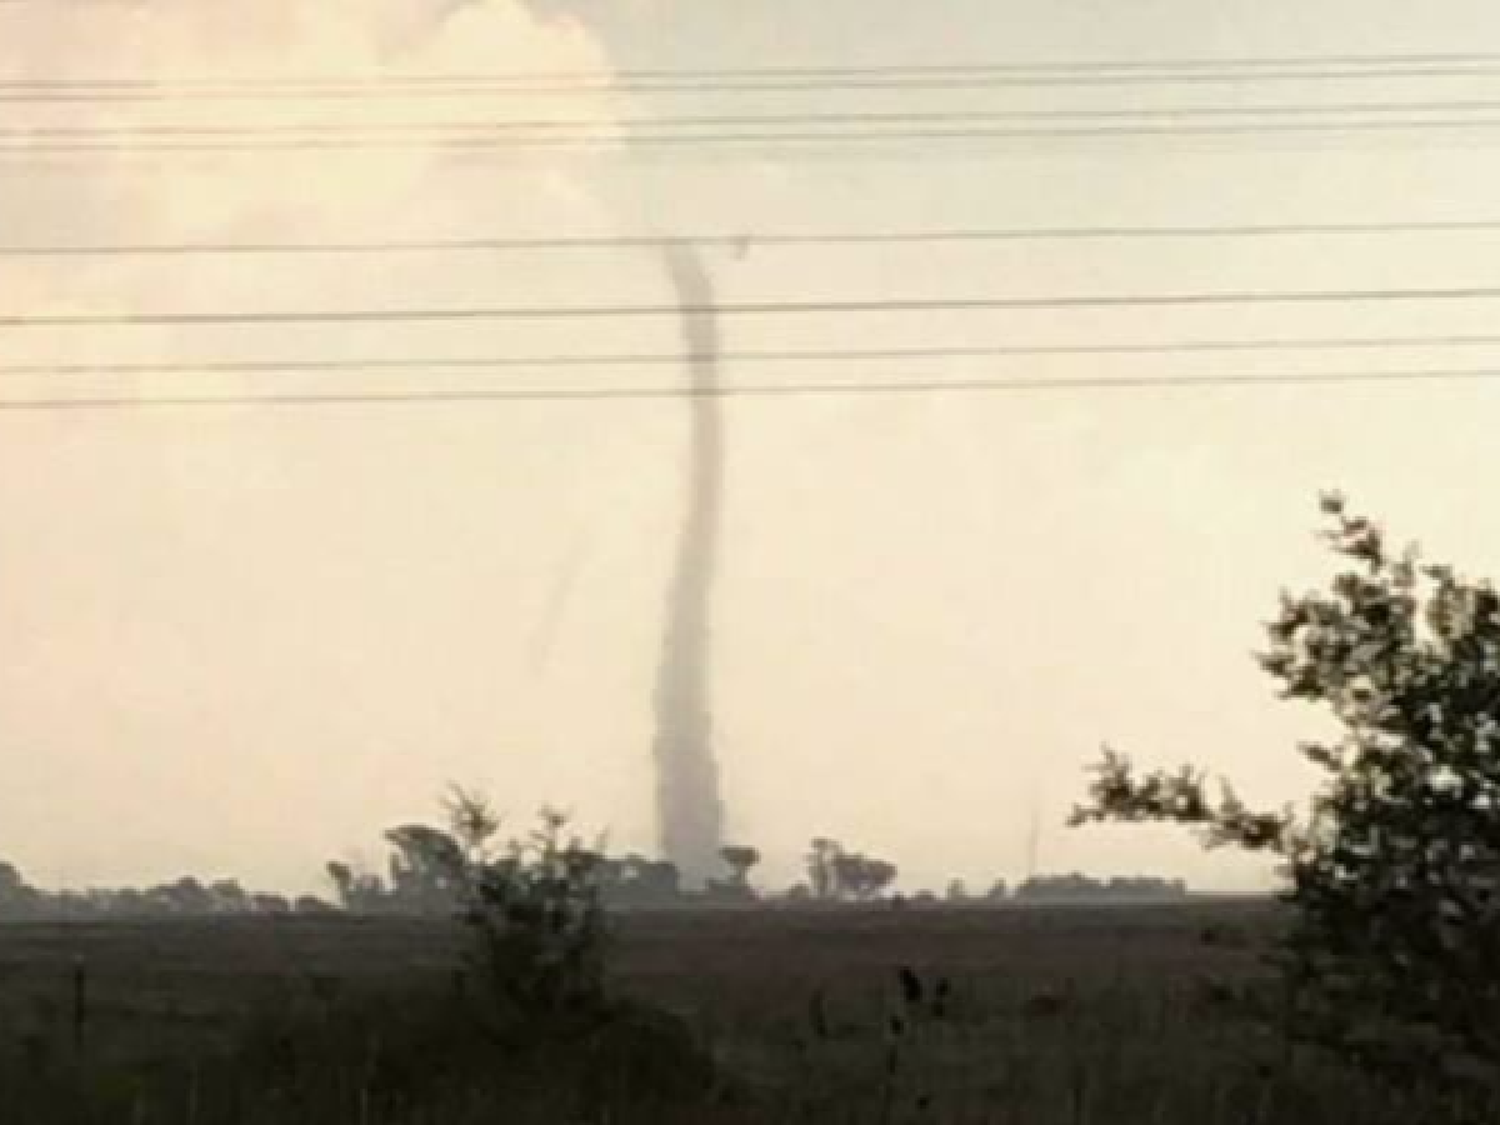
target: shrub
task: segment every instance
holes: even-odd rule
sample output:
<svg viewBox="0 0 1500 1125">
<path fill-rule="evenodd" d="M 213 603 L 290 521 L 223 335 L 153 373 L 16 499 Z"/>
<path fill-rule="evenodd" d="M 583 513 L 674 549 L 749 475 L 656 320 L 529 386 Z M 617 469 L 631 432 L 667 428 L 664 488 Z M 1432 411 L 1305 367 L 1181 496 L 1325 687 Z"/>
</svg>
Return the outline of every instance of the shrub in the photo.
<svg viewBox="0 0 1500 1125">
<path fill-rule="evenodd" d="M 1138 774 L 1126 758 L 1108 751 L 1095 769 L 1089 803 L 1075 811 L 1074 821 L 1169 821 L 1195 826 L 1208 846 L 1235 846 L 1279 857 L 1294 921 L 1279 961 L 1297 997 L 1292 1030 L 1382 1073 L 1482 1088 L 1486 1097 L 1500 1085 L 1500 835 L 1500 600 L 1490 584 L 1466 581 L 1444 566 L 1419 566 L 1415 548 L 1396 557 L 1373 522 L 1350 515 L 1337 495 L 1323 498 L 1333 525 L 1325 539 L 1348 566 L 1326 593 L 1284 598 L 1261 664 L 1281 685 L 1285 697 L 1328 706 L 1344 730 L 1337 742 L 1302 746 L 1302 755 L 1324 773 L 1308 814 L 1254 812 L 1225 784 L 1215 796 L 1199 769 Z"/>
</svg>

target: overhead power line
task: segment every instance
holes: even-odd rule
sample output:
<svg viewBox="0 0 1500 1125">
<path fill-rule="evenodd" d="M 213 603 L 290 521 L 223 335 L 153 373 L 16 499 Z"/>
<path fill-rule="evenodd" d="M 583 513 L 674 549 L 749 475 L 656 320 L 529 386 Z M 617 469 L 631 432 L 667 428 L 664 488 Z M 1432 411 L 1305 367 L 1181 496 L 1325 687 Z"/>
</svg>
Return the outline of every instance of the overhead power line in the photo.
<svg viewBox="0 0 1500 1125">
<path fill-rule="evenodd" d="M 629 134 L 512 135 L 481 137 L 287 137 L 221 141 L 159 140 L 138 143 L 91 141 L 12 142 L 0 145 L 0 156 L 95 155 L 132 156 L 167 153 L 214 154 L 312 153 L 346 151 L 387 152 L 492 153 L 510 151 L 587 151 L 660 147 L 679 148 L 761 144 L 768 146 L 827 144 L 849 145 L 925 141 L 1042 140 L 1168 137 L 1197 137 L 1349 133 L 1485 130 L 1500 127 L 1500 117 L 1392 120 L 1271 121 L 1205 125 L 1109 125 L 1048 128 L 984 128 Z"/>
<path fill-rule="evenodd" d="M 1293 117 L 1334 114 L 1468 113 L 1500 111 L 1500 99 L 1441 99 L 1412 101 L 1318 102 L 1285 104 L 1005 110 L 953 110 L 894 112 L 816 112 L 769 114 L 696 114 L 623 118 L 609 121 L 610 131 L 692 127 L 757 127 L 762 126 L 957 123 L 987 123 L 1017 121 L 1070 121 L 1218 117 Z M 41 126 L 0 128 L 0 141 L 160 138 L 251 138 L 367 136 L 391 134 L 399 136 L 458 135 L 455 139 L 521 131 L 582 130 L 591 137 L 601 135 L 601 122 L 590 118 L 521 118 L 492 120 L 325 122 L 264 125 L 183 125 Z"/>
<path fill-rule="evenodd" d="M 577 76 L 570 79 L 472 75 L 428 75 L 403 78 L 324 78 L 253 81 L 121 80 L 132 84 L 109 85 L 107 80 L 50 85 L 43 81 L 0 88 L 0 103 L 144 103 L 184 99 L 220 101 L 343 100 L 381 97 L 422 98 L 603 95 L 625 93 L 668 95 L 718 95 L 775 92 L 842 91 L 856 92 L 969 90 L 974 89 L 1277 83 L 1428 78 L 1485 78 L 1500 75 L 1500 62 L 1485 58 L 1455 63 L 1304 67 L 1288 63 L 1278 69 L 1212 68 L 1207 64 L 1161 69 L 1100 68 L 1072 71 L 990 71 L 912 72 L 894 68 L 861 72 L 794 75 L 701 72 L 699 77 Z"/>
<path fill-rule="evenodd" d="M 380 254 L 384 253 L 487 252 L 616 249 L 650 249 L 673 245 L 718 245 L 728 247 L 800 247 L 1044 241 L 1193 239 L 1500 232 L 1500 217 L 1456 220 L 1411 220 L 1208 225 L 969 228 L 802 233 L 790 232 L 699 233 L 686 235 L 632 235 L 379 239 L 349 241 L 35 244 L 0 244 L 0 258 L 10 257 Z"/>
<path fill-rule="evenodd" d="M 928 347 L 830 350 L 824 349 L 730 352 L 719 357 L 724 364 L 838 363 L 948 359 L 987 359 L 1053 356 L 1159 355 L 1312 350 L 1392 350 L 1399 349 L 1500 346 L 1500 335 L 1443 335 L 1194 340 L 1084 344 L 1046 344 L 981 347 Z M 685 363 L 688 357 L 673 353 L 627 353 L 619 354 L 549 354 L 525 356 L 298 359 L 118 363 L 0 364 L 0 376 L 288 374 L 311 373 L 454 371 L 571 368 L 672 367 Z"/>
<path fill-rule="evenodd" d="M 19 77 L 0 79 L 0 89 L 100 90 L 318 88 L 330 86 L 339 88 L 399 85 L 497 84 L 527 87 L 539 83 L 596 84 L 610 81 L 659 83 L 809 79 L 1075 75 L 1095 73 L 1169 73 L 1331 70 L 1355 72 L 1372 69 L 1491 66 L 1500 64 L 1500 52 L 1417 52 L 1409 53 L 1155 58 L 1151 59 L 1003 60 L 917 64 L 894 63 L 853 66 L 768 66 L 696 68 L 622 68 L 606 70 L 536 71 L 385 71 L 339 74 L 324 73 L 235 75 L 173 74 L 51 78 Z"/>
<path fill-rule="evenodd" d="M 843 76 L 1077 72 L 1082 71 L 1168 71 L 1224 68 L 1367 67 L 1372 66 L 1500 63 L 1500 52 L 1410 52 L 1406 53 L 1269 56 L 1173 57 L 1150 59 L 1080 59 L 1076 60 L 953 62 L 921 64 L 870 64 L 859 66 L 770 66 L 703 68 L 624 68 L 610 72 L 617 79 L 657 81 Z M 127 89 L 160 87 L 211 87 L 346 84 L 352 81 L 406 83 L 580 81 L 598 80 L 598 74 L 586 71 L 480 72 L 431 73 L 392 71 L 363 76 L 296 75 L 180 76 L 73 78 L 16 78 L 0 80 L 0 88 L 90 88 Z"/>
<path fill-rule="evenodd" d="M 712 305 L 634 304 L 320 310 L 155 311 L 112 313 L 74 313 L 0 316 L 0 328 L 14 330 L 39 328 L 263 324 L 582 319 L 675 317 L 698 314 L 764 316 L 906 312 L 1031 310 L 1101 308 L 1479 300 L 1500 299 L 1500 286 L 1465 287 L 1266 291 L 1181 292 L 1177 293 L 985 298 L 886 298 L 845 300 L 726 302 Z"/>
<path fill-rule="evenodd" d="M 625 388 L 436 390 L 206 396 L 202 395 L 141 397 L 123 395 L 0 399 L 0 412 L 18 412 L 230 407 L 314 407 L 545 402 L 567 403 L 682 400 L 706 398 L 785 398 L 901 395 L 934 395 L 1044 391 L 1179 390 L 1224 387 L 1439 382 L 1485 382 L 1500 379 L 1500 368 L 1381 371 L 1311 372 L 1249 375 L 1220 374 L 1189 377 L 1081 378 L 1027 378 L 911 381 L 884 383 L 806 383 L 748 386 Z"/>
</svg>

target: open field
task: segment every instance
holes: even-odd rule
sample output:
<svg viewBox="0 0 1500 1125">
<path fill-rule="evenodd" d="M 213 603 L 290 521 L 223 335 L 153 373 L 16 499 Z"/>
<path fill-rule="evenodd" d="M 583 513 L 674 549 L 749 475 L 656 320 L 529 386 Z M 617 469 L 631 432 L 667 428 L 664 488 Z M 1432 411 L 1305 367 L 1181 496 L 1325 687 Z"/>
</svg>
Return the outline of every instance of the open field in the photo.
<svg viewBox="0 0 1500 1125">
<path fill-rule="evenodd" d="M 576 1074 L 550 1054 L 519 1096 L 420 1094 L 414 1078 L 399 1098 L 383 1096 L 375 1056 L 439 1070 L 457 1056 L 481 1086 L 522 1056 L 422 1034 L 432 1013 L 460 1003 L 459 936 L 439 923 L 341 917 L 0 926 L 0 1048 L 13 1083 L 34 1091 L 22 1120 L 167 1122 L 290 1121 L 701 1121 L 1119 1123 L 1260 1123 L 1274 1125 L 1412 1120 L 1413 1109 L 1289 1046 L 1277 1030 L 1277 994 L 1256 953 L 1276 924 L 1273 908 L 1258 903 L 1206 903 L 1163 907 L 1036 907 L 989 909 L 753 910 L 641 913 L 618 918 L 615 975 L 620 993 L 680 1018 L 697 1061 L 665 1063 L 667 1071 L 711 1070 L 704 1084 L 652 1087 L 649 1061 L 628 1051 L 586 1058 Z M 260 1104 L 267 1089 L 337 1072 L 345 1055 L 308 1028 L 359 1029 L 367 1077 L 317 1103 Z M 266 1026 L 280 1027 L 282 1051 L 309 1051 L 327 1064 L 299 1071 L 266 1069 Z M 59 1089 L 109 1084 L 115 1118 L 83 1105 L 63 1111 Z M 567 1087 L 610 1067 L 619 1072 L 608 1093 L 575 1104 Z M 1265 1015 L 1259 1024 L 1239 1010 L 1249 996 Z"/>
</svg>

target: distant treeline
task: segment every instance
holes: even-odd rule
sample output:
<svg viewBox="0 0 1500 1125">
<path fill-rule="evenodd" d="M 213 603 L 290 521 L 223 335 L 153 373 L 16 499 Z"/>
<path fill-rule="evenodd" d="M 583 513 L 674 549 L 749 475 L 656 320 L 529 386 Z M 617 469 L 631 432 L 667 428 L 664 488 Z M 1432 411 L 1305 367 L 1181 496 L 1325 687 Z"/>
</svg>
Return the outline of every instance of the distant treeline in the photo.
<svg viewBox="0 0 1500 1125">
<path fill-rule="evenodd" d="M 144 888 L 132 888 L 46 891 L 29 885 L 15 866 L 0 861 L 0 919 L 82 919 L 110 917 L 319 914 L 337 910 L 332 904 L 311 895 L 291 897 L 279 894 L 251 892 L 232 879 L 205 883 L 192 876 Z"/>
<path fill-rule="evenodd" d="M 835 905 L 885 903 L 895 906 L 1171 901 L 1189 895 L 1184 881 L 1153 877 L 1095 878 L 1079 873 L 1034 876 L 1012 887 L 1002 880 L 975 894 L 957 879 L 941 894 L 925 890 L 906 895 L 892 891 L 898 872 L 896 866 L 822 838 L 813 841 L 806 859 L 807 879 L 781 891 L 758 888 L 750 879 L 761 853 L 749 846 L 725 846 L 721 852 L 726 872 L 699 889 L 687 889 L 675 864 L 635 854 L 600 858 L 597 868 L 600 897 L 606 906 L 631 907 L 746 904 L 779 905 Z M 460 888 L 453 882 L 453 864 L 444 862 L 455 842 L 443 831 L 414 824 L 386 833 L 392 851 L 383 874 L 336 862 L 327 865 L 334 901 L 310 895 L 292 896 L 248 891 L 235 880 L 202 881 L 192 876 L 144 888 L 47 891 L 29 885 L 15 866 L 0 861 L 0 919 L 321 914 L 337 911 L 365 914 L 450 914 L 458 904 Z"/>
<path fill-rule="evenodd" d="M 1189 892 L 1184 880 L 1148 876 L 1097 878 L 1078 873 L 1033 876 L 1011 888 L 999 880 L 981 894 L 970 894 L 961 881 L 953 881 L 942 896 L 926 890 L 907 895 L 892 891 L 899 872 L 897 866 L 822 837 L 814 839 L 805 858 L 807 879 L 779 892 L 755 886 L 751 874 L 762 858 L 757 848 L 731 844 L 720 849 L 725 872 L 699 889 L 685 888 L 679 869 L 669 861 L 632 854 L 621 857 L 601 856 L 596 869 L 600 896 L 606 905 L 630 907 L 737 904 L 825 905 L 887 903 L 892 905 L 1093 902 L 1167 901 L 1185 898 Z M 463 849 L 447 832 L 412 824 L 386 833 L 392 849 L 386 874 L 357 870 L 336 862 L 327 867 L 341 906 L 354 913 L 431 912 L 451 909 L 460 890 L 453 882 L 453 856 Z"/>
<path fill-rule="evenodd" d="M 1184 898 L 1190 893 L 1184 880 L 1144 876 L 1097 879 L 1078 873 L 1033 877 L 1018 885 L 1012 895 L 1016 900 L 1026 902 L 1090 901 L 1154 901 Z"/>
</svg>

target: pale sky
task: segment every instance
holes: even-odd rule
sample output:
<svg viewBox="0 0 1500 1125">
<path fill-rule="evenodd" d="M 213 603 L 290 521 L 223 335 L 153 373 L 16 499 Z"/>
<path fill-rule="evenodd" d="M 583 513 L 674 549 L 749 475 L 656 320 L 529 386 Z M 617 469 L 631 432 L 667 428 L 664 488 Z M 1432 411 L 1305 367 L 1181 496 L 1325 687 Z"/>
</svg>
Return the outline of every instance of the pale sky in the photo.
<svg viewBox="0 0 1500 1125">
<path fill-rule="evenodd" d="M 376 850 L 383 827 L 431 815 L 448 780 L 486 786 L 517 827 L 550 800 L 624 848 L 651 848 L 650 692 L 681 491 L 682 403 L 646 401 L 0 413 L 0 853 L 49 885 L 232 875 L 263 887 L 315 887 L 325 859 Z M 1394 531 L 1471 572 L 1500 574 L 1500 527 L 1486 478 L 1500 382 L 731 400 L 725 562 L 718 593 L 716 716 L 731 833 L 766 852 L 768 882 L 787 882 L 814 834 L 890 857 L 908 888 L 1020 874 L 1032 807 L 1041 808 L 1043 869 L 1180 875 L 1199 887 L 1262 887 L 1265 869 L 1156 830 L 1065 831 L 1060 824 L 1105 740 L 1147 761 L 1193 760 L 1236 777 L 1251 798 L 1279 803 L 1306 791 L 1294 744 L 1325 730 L 1317 715 L 1281 703 L 1251 658 L 1280 589 L 1316 585 L 1330 570 L 1315 537 L 1317 491 L 1338 485 Z M 891 154 L 590 151 L 454 163 L 432 153 L 126 159 L 0 154 L 0 243 L 223 241 L 1446 220 L 1500 218 L 1495 131 L 934 143 Z M 267 2 L 13 0 L 0 6 L 0 80 L 311 75 L 358 79 L 387 67 L 434 74 L 937 64 L 1479 51 L 1500 40 L 1493 3 L 909 1 L 548 3 Z M 708 255 L 724 301 L 1500 285 L 1500 231 L 1319 238 L 775 248 Z M 665 270 L 650 251 L 608 250 L 374 258 L 0 259 L 0 316 L 133 311 L 670 302 Z M 619 95 L 336 104 L 188 101 L 143 105 L 0 102 L 8 128 L 579 117 L 600 123 L 678 113 L 873 112 L 1500 98 L 1500 75 L 1383 82 L 697 97 Z M 723 325 L 729 351 L 1486 333 L 1494 301 L 733 318 Z M 0 364 L 675 352 L 680 328 L 653 321 L 0 330 Z M 726 370 L 729 380 L 1166 375 L 1500 366 L 1497 347 L 992 360 Z M 681 372 L 505 371 L 5 378 L 3 394 L 239 392 L 653 382 Z"/>
</svg>

